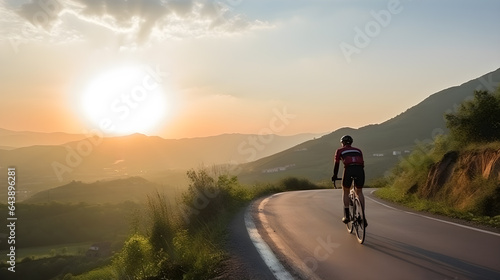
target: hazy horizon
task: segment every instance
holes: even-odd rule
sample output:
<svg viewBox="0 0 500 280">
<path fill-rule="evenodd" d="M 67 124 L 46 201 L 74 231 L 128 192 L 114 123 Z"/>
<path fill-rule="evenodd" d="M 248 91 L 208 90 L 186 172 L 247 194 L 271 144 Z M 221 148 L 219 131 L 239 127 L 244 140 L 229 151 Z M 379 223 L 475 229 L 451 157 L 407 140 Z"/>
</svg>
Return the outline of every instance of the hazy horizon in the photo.
<svg viewBox="0 0 500 280">
<path fill-rule="evenodd" d="M 333 131 L 317 132 L 301 132 L 289 134 L 285 134 L 273 133 L 272 134 L 246 133 L 230 132 L 211 135 L 197 136 L 188 137 L 172 138 L 166 138 L 162 136 L 158 135 L 139 132 L 132 132 L 128 134 L 116 135 L 102 135 L 102 137 L 107 138 L 120 137 L 124 137 L 136 135 L 143 135 L 147 137 L 158 137 L 162 138 L 166 140 L 180 140 L 187 139 L 206 138 L 222 136 L 227 135 L 272 135 L 280 137 L 289 137 L 301 135 L 315 135 L 319 136 L 328 134 Z M 8 129 L 0 127 L 2 129 L 16 133 L 28 133 L 51 134 L 55 134 L 59 133 L 71 135 L 81 135 L 85 136 L 85 133 L 74 133 L 62 131 L 46 131 L 24 130 L 20 130 Z M 100 134 L 96 134 L 89 130 L 90 136 L 101 136 Z"/>
<path fill-rule="evenodd" d="M 179 1 L 166 3 L 162 1 L 133 2 L 105 1 L 100 6 L 88 0 L 20 1 L 7 0 L 0 3 L 0 61 L 0 80 L 4 90 L 0 107 L 0 128 L 16 131 L 83 133 L 97 129 L 108 136 L 138 133 L 170 139 L 194 138 L 230 134 L 260 134 L 293 135 L 305 133 L 318 134 L 327 133 L 342 127 L 356 128 L 389 120 L 438 91 L 460 84 L 500 68 L 499 1 L 442 1 L 438 2 L 402 1 L 249 1 Z"/>
</svg>

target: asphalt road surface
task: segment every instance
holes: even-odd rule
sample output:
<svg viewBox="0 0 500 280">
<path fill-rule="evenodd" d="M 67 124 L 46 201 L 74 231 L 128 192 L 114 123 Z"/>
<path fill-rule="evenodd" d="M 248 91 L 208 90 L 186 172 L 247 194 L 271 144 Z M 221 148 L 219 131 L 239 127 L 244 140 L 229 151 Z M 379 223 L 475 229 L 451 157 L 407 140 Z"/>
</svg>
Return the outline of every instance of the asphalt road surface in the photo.
<svg viewBox="0 0 500 280">
<path fill-rule="evenodd" d="M 260 234 L 286 269 L 299 278 L 308 279 L 467 279 L 500 279 L 500 234 L 470 227 L 391 207 L 376 199 L 370 193 L 371 189 L 365 189 L 366 205 L 366 216 L 369 223 L 364 244 L 359 244 L 353 234 L 349 234 L 341 220 L 343 213 L 340 190 L 331 189 L 280 193 L 261 201 L 255 206 L 254 219 L 258 225 Z"/>
</svg>

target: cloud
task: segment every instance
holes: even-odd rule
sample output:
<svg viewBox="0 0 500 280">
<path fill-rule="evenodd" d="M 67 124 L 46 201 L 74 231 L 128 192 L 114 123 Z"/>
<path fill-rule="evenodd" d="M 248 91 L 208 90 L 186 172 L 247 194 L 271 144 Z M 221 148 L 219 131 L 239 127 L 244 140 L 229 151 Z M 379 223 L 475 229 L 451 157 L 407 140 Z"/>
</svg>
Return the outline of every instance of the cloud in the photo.
<svg viewBox="0 0 500 280">
<path fill-rule="evenodd" d="M 16 6 L 15 2 L 5 2 L 1 4 L 2 14 L 7 15 L 11 18 L 17 14 L 19 24 L 6 26 L 2 24 L 2 33 L 15 33 L 15 29 L 7 32 L 6 28 L 18 28 L 23 24 L 30 24 L 31 28 L 23 27 L 24 37 L 30 38 L 35 28 L 39 32 L 43 31 L 64 40 L 60 34 L 75 33 L 85 33 L 85 30 L 78 30 L 82 25 L 75 24 L 75 19 L 81 22 L 106 28 L 116 34 L 127 35 L 129 44 L 142 44 L 154 39 L 178 38 L 212 36 L 216 36 L 239 33 L 252 29 L 266 26 L 266 23 L 256 20 L 250 20 L 237 11 L 242 1 L 228 0 L 100 0 L 30 0 L 30 2 Z"/>
<path fill-rule="evenodd" d="M 28 20 L 32 25 L 43 28 L 48 30 L 57 22 L 59 14 L 63 11 L 63 6 L 57 1 L 34 1 L 29 3 L 23 4 L 17 12 L 20 16 Z"/>
<path fill-rule="evenodd" d="M 72 28 L 63 25 L 60 17 L 64 10 L 58 6 L 44 5 L 51 1 L 39 2 L 43 5 L 36 4 L 34 6 L 32 2 L 19 6 L 18 1 L 4 1 L 0 3 L 0 42 L 3 43 L 7 42 L 12 48 L 15 53 L 19 52 L 19 47 L 26 42 L 47 42 L 52 44 L 56 44 L 78 40 L 81 40 L 81 35 Z"/>
</svg>

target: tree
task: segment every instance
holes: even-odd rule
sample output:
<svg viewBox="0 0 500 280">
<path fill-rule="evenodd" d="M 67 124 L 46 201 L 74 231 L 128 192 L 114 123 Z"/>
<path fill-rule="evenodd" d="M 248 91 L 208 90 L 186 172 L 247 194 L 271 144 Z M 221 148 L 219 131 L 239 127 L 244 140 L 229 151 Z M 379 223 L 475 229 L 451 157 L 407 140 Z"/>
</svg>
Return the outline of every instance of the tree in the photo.
<svg viewBox="0 0 500 280">
<path fill-rule="evenodd" d="M 473 100 L 463 102 L 458 109 L 456 113 L 445 114 L 445 118 L 452 137 L 456 140 L 463 144 L 472 143 L 482 143 L 496 141 L 500 141 L 500 86 L 495 93 L 490 93 L 487 91 L 475 91 Z"/>
</svg>

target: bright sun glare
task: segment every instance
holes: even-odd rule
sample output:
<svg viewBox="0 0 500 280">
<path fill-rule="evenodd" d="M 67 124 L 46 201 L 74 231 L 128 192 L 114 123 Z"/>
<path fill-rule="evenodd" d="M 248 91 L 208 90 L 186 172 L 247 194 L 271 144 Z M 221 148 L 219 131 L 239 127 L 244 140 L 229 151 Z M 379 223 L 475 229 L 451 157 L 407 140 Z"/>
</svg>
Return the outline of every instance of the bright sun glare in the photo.
<svg viewBox="0 0 500 280">
<path fill-rule="evenodd" d="M 123 135 L 135 133 L 150 133 L 156 129 L 165 119 L 167 114 L 167 99 L 164 91 L 162 87 L 162 77 L 156 74 L 153 68 L 132 66 L 114 69 L 106 72 L 94 78 L 83 91 L 81 97 L 81 108 L 85 117 L 93 127 L 98 127 L 98 129 L 104 133 L 118 135 Z"/>
</svg>

